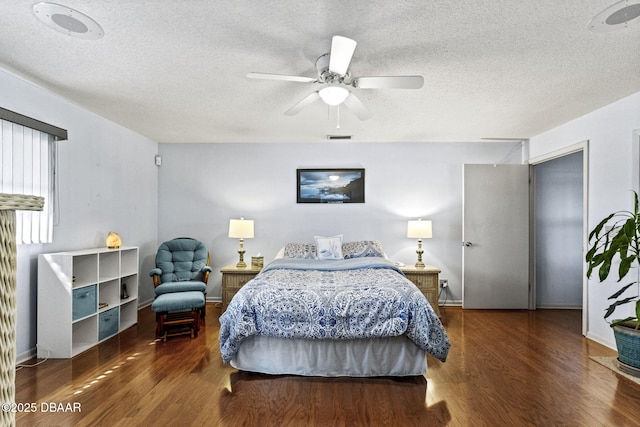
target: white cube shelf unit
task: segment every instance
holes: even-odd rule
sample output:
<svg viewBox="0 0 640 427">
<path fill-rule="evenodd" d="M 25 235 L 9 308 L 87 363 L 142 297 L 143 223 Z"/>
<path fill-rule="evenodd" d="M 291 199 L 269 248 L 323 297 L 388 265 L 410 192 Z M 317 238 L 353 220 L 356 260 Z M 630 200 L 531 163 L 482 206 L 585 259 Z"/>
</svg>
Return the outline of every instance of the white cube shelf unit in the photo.
<svg viewBox="0 0 640 427">
<path fill-rule="evenodd" d="M 38 256 L 38 284 L 37 357 L 70 358 L 136 324 L 138 318 L 139 252 L 137 247 L 123 247 L 118 249 L 100 248 L 76 251 L 42 254 Z M 122 292 L 126 287 L 126 295 Z"/>
</svg>

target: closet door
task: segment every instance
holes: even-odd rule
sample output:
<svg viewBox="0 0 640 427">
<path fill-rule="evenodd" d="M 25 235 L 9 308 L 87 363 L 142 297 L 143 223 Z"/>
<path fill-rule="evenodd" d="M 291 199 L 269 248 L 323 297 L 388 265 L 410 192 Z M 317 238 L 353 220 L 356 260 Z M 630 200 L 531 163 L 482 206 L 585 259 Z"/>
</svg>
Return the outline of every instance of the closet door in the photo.
<svg viewBox="0 0 640 427">
<path fill-rule="evenodd" d="M 529 165 L 472 165 L 464 165 L 463 194 L 463 272 L 462 297 L 463 309 L 527 309 L 529 304 L 529 202 Z"/>
</svg>

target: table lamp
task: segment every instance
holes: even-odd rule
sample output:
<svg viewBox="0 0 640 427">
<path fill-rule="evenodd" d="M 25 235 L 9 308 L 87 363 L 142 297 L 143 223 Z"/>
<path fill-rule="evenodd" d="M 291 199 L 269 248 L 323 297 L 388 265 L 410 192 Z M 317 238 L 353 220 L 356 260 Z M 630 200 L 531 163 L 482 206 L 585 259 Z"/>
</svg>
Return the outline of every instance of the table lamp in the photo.
<svg viewBox="0 0 640 427">
<path fill-rule="evenodd" d="M 254 238 L 254 220 L 246 220 L 243 218 L 239 219 L 230 219 L 228 237 L 231 238 L 238 238 L 240 242 L 240 247 L 238 251 L 239 255 L 239 261 L 236 265 L 236 267 L 241 268 L 246 268 L 247 266 L 244 260 L 244 238 Z"/>
<path fill-rule="evenodd" d="M 418 220 L 408 220 L 407 235 L 408 238 L 418 238 L 418 249 L 415 251 L 418 255 L 418 260 L 414 267 L 418 268 L 424 268 L 425 266 L 422 260 L 422 255 L 424 252 L 422 248 L 422 238 L 432 238 L 432 221 L 428 220 L 423 220 L 419 218 Z"/>
</svg>

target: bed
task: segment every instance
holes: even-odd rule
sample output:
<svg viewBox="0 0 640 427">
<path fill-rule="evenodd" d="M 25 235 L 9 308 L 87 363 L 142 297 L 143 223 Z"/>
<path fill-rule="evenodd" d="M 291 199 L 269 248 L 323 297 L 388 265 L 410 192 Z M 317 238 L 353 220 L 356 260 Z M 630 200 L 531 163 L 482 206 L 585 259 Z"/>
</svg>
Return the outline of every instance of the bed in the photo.
<svg viewBox="0 0 640 427">
<path fill-rule="evenodd" d="M 401 271 L 379 251 L 368 251 L 368 255 L 354 256 L 352 250 L 333 259 L 318 255 L 320 245 L 314 253 L 303 247 L 304 256 L 278 258 L 271 262 L 253 279 L 244 285 L 233 298 L 220 320 L 220 349 L 223 361 L 240 370 L 272 374 L 290 374 L 310 376 L 351 376 L 355 377 L 423 375 L 426 371 L 426 352 L 444 363 L 450 347 L 447 335 L 437 315 L 417 287 L 403 275 Z"/>
</svg>

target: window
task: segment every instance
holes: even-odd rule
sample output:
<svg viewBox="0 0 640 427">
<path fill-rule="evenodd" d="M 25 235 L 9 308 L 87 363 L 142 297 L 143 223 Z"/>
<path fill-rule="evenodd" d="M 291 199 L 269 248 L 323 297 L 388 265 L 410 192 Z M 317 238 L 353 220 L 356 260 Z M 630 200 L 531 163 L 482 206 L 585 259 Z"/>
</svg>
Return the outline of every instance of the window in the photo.
<svg viewBox="0 0 640 427">
<path fill-rule="evenodd" d="M 42 212 L 36 211 L 16 211 L 16 236 L 18 244 L 45 243 L 52 243 L 53 233 L 53 222 L 55 203 L 55 173 L 56 139 L 62 136 L 66 139 L 66 132 L 57 136 L 37 128 L 39 122 L 0 108 L 0 193 L 33 195 L 44 197 L 44 208 Z M 35 124 L 34 128 L 18 123 L 20 118 L 30 119 L 29 126 Z M 41 123 L 51 128 L 61 130 L 45 124 Z"/>
</svg>

